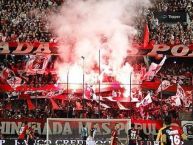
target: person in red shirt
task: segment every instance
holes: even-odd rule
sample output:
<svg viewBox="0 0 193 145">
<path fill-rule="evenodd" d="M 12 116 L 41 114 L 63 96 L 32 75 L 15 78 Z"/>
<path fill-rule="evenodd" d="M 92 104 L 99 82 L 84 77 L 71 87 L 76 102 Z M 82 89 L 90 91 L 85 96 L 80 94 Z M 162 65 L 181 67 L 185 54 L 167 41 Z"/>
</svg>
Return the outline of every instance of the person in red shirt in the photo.
<svg viewBox="0 0 193 145">
<path fill-rule="evenodd" d="M 111 134 L 110 145 L 116 145 L 121 144 L 121 145 L 123 144 L 119 141 L 118 137 L 118 133 L 119 125 L 120 124 L 116 123 L 114 129 L 113 129 Z"/>
<path fill-rule="evenodd" d="M 29 126 L 27 139 L 28 145 L 34 145 L 36 136 L 35 137 L 35 132 L 36 124 L 32 124 L 32 125 L 30 128 Z"/>
<path fill-rule="evenodd" d="M 20 145 L 24 145 L 25 143 L 25 141 L 24 141 L 26 138 L 26 136 L 28 132 L 28 126 L 26 121 L 25 124 L 24 122 L 19 130 L 18 139 L 18 144 Z"/>
</svg>

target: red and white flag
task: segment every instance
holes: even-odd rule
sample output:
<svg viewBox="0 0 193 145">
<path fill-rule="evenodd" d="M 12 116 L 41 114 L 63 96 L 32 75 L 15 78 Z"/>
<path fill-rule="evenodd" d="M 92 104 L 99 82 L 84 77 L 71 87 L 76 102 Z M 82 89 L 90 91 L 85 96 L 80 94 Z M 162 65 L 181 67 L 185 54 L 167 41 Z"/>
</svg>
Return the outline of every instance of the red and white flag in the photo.
<svg viewBox="0 0 193 145">
<path fill-rule="evenodd" d="M 154 77 L 159 71 L 162 67 L 165 62 L 165 61 L 167 58 L 165 55 L 164 57 L 160 63 L 158 64 L 157 64 L 153 62 L 151 64 L 148 71 L 147 72 L 144 76 L 143 80 L 150 81 L 154 78 Z"/>
<path fill-rule="evenodd" d="M 144 74 L 143 80 L 149 81 L 153 80 L 153 79 L 156 74 L 156 72 L 155 71 L 158 65 L 159 64 L 153 63 L 152 62 L 149 68 L 149 69 L 145 75 Z"/>
<path fill-rule="evenodd" d="M 47 66 L 50 56 L 48 55 L 30 55 L 29 61 L 27 62 L 26 67 L 26 72 L 30 74 L 36 74 L 36 73 L 40 74 L 44 73 L 45 70 Z"/>
<path fill-rule="evenodd" d="M 15 88 L 19 86 L 21 86 L 22 79 L 21 78 L 16 76 L 14 72 L 10 69 L 6 67 L 4 67 L 0 74 L 0 77 L 2 81 L 7 83 L 8 84 L 13 88 Z"/>
<path fill-rule="evenodd" d="M 117 104 L 120 110 L 129 110 L 127 108 L 123 106 L 120 102 L 117 102 Z"/>
<path fill-rule="evenodd" d="M 101 102 L 100 101 L 100 106 L 106 109 L 110 108 L 112 108 L 107 105 Z"/>
<path fill-rule="evenodd" d="M 181 106 L 182 105 L 181 102 L 181 98 L 180 100 L 179 96 L 171 96 L 171 105 L 174 106 Z"/>
<path fill-rule="evenodd" d="M 178 84 L 177 86 L 177 90 L 176 95 L 177 96 L 181 99 L 183 100 L 187 99 L 184 97 L 186 96 L 185 93 L 184 89 Z"/>
<path fill-rule="evenodd" d="M 167 89 L 167 88 L 171 86 L 171 85 L 170 81 L 166 80 L 165 80 L 163 81 L 162 81 L 156 92 L 157 94 L 162 91 Z"/>
<path fill-rule="evenodd" d="M 141 102 L 137 103 L 136 102 L 136 107 L 145 106 L 146 106 L 151 103 L 152 103 L 152 98 L 149 92 L 147 95 Z"/>
</svg>

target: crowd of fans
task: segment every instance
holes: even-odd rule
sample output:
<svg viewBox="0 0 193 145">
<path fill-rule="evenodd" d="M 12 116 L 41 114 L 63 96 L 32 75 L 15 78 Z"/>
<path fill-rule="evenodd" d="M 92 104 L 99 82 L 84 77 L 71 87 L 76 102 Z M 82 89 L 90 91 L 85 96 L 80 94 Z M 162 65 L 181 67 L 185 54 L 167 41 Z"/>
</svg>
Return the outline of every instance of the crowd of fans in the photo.
<svg viewBox="0 0 193 145">
<path fill-rule="evenodd" d="M 56 11 L 58 7 L 62 4 L 63 0 L 23 0 L 18 1 L 16 0 L 11 1 L 1 0 L 0 3 L 0 42 L 16 42 L 14 41 L 21 42 L 53 42 L 55 38 L 51 32 L 49 25 L 47 22 L 48 15 L 53 11 Z M 143 11 L 144 17 L 138 17 L 136 28 L 139 30 L 136 42 L 140 43 L 143 39 L 143 29 L 145 21 L 147 21 L 149 26 L 151 43 L 155 44 L 166 43 L 173 44 L 177 44 L 181 43 L 184 44 L 188 44 L 193 43 L 193 10 L 193 2 L 190 0 L 152 0 L 153 6 L 149 9 Z M 188 14 L 189 22 L 173 24 L 169 23 L 165 23 L 159 22 L 158 17 L 157 19 L 154 12 L 185 12 Z"/>
<path fill-rule="evenodd" d="M 0 43 L 1 41 L 10 42 L 16 42 L 14 41 L 21 42 L 49 42 L 53 36 L 52 35 L 49 31 L 49 27 L 46 21 L 50 12 L 55 10 L 59 5 L 61 5 L 62 0 L 16 0 L 10 1 L 4 0 L 0 0 Z"/>
<path fill-rule="evenodd" d="M 100 118 L 106 119 L 115 118 L 119 119 L 121 118 L 144 119 L 148 119 L 152 120 L 157 119 L 161 119 L 169 114 L 175 119 L 178 120 L 180 119 L 179 113 L 182 112 L 182 113 L 191 111 L 191 105 L 185 109 L 183 106 L 177 106 L 173 105 L 169 99 L 168 95 L 164 94 L 164 98 L 162 100 L 162 106 L 160 103 L 161 99 L 158 98 L 158 96 L 152 98 L 153 102 L 146 106 L 142 106 L 136 109 L 135 103 L 122 103 L 123 106 L 125 106 L 125 109 L 119 107 L 116 102 L 106 101 L 101 101 L 100 104 L 106 104 L 110 108 L 106 108 L 102 105 L 99 105 L 99 101 L 91 100 L 82 101 L 79 99 L 68 100 L 63 101 L 55 99 L 55 101 L 59 107 L 57 110 L 53 108 L 51 101 L 47 98 L 43 99 L 32 99 L 32 103 L 36 106 L 35 109 L 31 110 L 28 107 L 26 100 L 7 100 L 1 101 L 0 106 L 0 118 L 9 119 L 33 118 L 40 119 L 44 119 L 53 117 L 54 118 Z M 77 103 L 81 104 L 78 108 Z"/>
<path fill-rule="evenodd" d="M 172 45 L 179 44 L 183 44 L 188 45 L 193 43 L 193 2 L 189 0 L 153 0 L 153 5 L 150 9 L 142 11 L 142 13 L 141 17 L 137 16 L 136 21 L 136 27 L 139 31 L 138 30 L 138 34 L 134 40 L 138 43 L 143 43 L 143 32 L 145 23 L 147 23 L 150 31 L 150 42 L 148 42 L 152 45 L 155 44 L 168 44 Z M 162 20 L 159 20 L 158 16 L 155 14 L 160 12 L 169 12 L 173 13 L 178 12 L 183 12 L 184 17 L 188 16 L 186 17 L 187 21 L 185 22 L 176 22 L 178 23 L 170 22 L 162 22 Z"/>
<path fill-rule="evenodd" d="M 32 102 L 36 107 L 36 109 L 30 110 L 25 100 L 19 99 L 21 95 L 20 93 L 10 92 L 4 92 L 1 96 L 0 118 L 40 118 L 44 119 L 48 117 L 68 117 L 72 118 L 74 117 L 83 118 L 81 117 L 95 118 L 99 116 L 99 113 L 101 118 L 133 118 L 154 119 L 161 118 L 163 114 L 171 113 L 175 117 L 173 118 L 179 119 L 179 111 L 190 111 L 191 102 L 190 100 L 188 106 L 183 106 L 178 107 L 171 103 L 170 97 L 176 93 L 174 90 L 172 94 L 164 93 L 164 97 L 162 101 L 162 107 L 160 104 L 160 96 L 155 94 L 155 90 L 148 88 L 152 95 L 153 103 L 146 107 L 141 107 L 140 109 L 136 109 L 136 102 L 126 104 L 125 110 L 121 110 L 116 103 L 108 100 L 101 100 L 101 102 L 107 104 L 110 108 L 105 108 L 101 106 L 101 110 L 99 112 L 99 103 L 93 100 L 97 98 L 92 98 L 84 102 L 80 100 L 81 96 L 77 96 L 74 93 L 70 98 L 75 98 L 70 101 L 67 100 L 63 101 L 55 99 L 56 104 L 60 107 L 58 109 L 54 109 L 49 99 L 54 96 L 58 94 L 64 93 L 64 89 L 62 92 L 50 91 L 51 94 L 49 95 L 49 91 L 40 91 L 36 92 L 28 90 L 28 95 L 32 96 Z M 161 81 L 161 79 L 170 81 L 172 85 L 180 84 L 182 86 L 192 86 L 192 78 L 193 68 L 191 64 L 192 58 L 185 59 L 181 58 L 168 58 L 162 68 L 154 78 L 151 82 Z M 46 78 L 47 74 L 36 74 L 32 75 L 29 75 L 25 85 L 32 86 L 37 88 L 49 84 L 54 85 L 57 81 L 57 75 L 54 77 Z M 144 68 L 148 70 L 145 66 L 143 59 L 138 59 L 138 62 L 130 62 L 134 69 L 134 74 L 142 74 Z M 137 87 L 141 84 L 138 84 L 132 92 L 134 97 L 136 97 L 140 102 L 147 94 L 147 90 L 140 89 Z M 122 96 L 122 90 L 118 90 L 111 93 L 102 93 L 101 96 L 105 97 L 109 96 L 118 97 Z M 84 106 L 85 106 L 84 111 L 82 111 L 83 108 L 77 108 L 76 104 L 77 99 L 82 107 L 85 102 Z M 8 58 L 7 65 L 8 69 L 12 69 L 9 64 L 9 60 L 10 61 L 16 57 Z M 37 95 L 46 99 L 36 99 Z M 18 70 L 13 73 L 17 74 Z M 22 57 L 19 59 L 22 61 Z M 151 62 L 156 60 L 150 60 Z M 137 76 L 133 76 L 134 78 Z"/>
<path fill-rule="evenodd" d="M 111 109 L 108 108 L 99 110 L 99 104 L 95 101 L 88 101 L 84 102 L 80 101 L 81 104 L 87 106 L 85 111 L 77 110 L 76 105 L 76 101 L 68 101 L 66 102 L 56 101 L 59 107 L 59 110 L 53 110 L 49 99 L 36 99 L 32 100 L 33 104 L 36 104 L 36 110 L 29 110 L 25 100 L 15 100 L 13 101 L 9 99 L 1 98 L 0 107 L 0 118 L 20 118 L 24 117 L 29 118 L 65 117 L 81 117 L 96 118 L 100 115 L 101 118 L 134 118 L 138 117 L 146 119 L 156 119 L 161 118 L 163 114 L 171 113 L 177 120 L 179 117 L 178 112 L 185 110 L 181 107 L 171 106 L 171 104 L 167 102 L 168 96 L 163 99 L 164 105 L 160 107 L 158 99 L 154 98 L 153 103 L 147 107 L 139 109 L 135 109 L 135 105 L 127 107 L 129 109 L 117 111 L 118 105 L 109 101 L 108 103 Z M 4 0 L 0 0 L 0 42 L 54 42 L 54 37 L 47 22 L 48 15 L 53 11 L 57 11 L 62 3 L 62 0 L 14 0 L 10 1 Z M 149 9 L 143 11 L 143 16 L 136 19 L 137 24 L 136 27 L 139 30 L 135 40 L 138 43 L 143 43 L 143 31 L 144 23 L 147 22 L 150 30 L 150 43 L 154 44 L 158 44 L 162 43 L 167 44 L 185 44 L 187 45 L 193 43 L 193 1 L 189 0 L 152 0 L 154 6 Z M 0 56 L 0 59 L 6 61 L 2 61 L 0 71 L 2 71 L 5 67 L 13 71 L 14 76 L 21 77 L 23 84 L 38 87 L 36 84 L 41 86 L 47 84 L 55 84 L 57 81 L 57 76 L 51 73 L 37 74 L 27 74 L 24 72 L 20 72 L 19 70 L 25 69 L 26 64 L 29 60 L 29 57 L 25 56 L 14 56 L 10 55 L 8 56 Z M 162 76 L 163 79 L 168 79 L 174 83 L 178 83 L 182 85 L 192 85 L 192 77 L 193 69 L 191 64 L 181 63 L 174 61 L 169 61 L 161 70 L 157 76 Z M 154 12 L 183 12 L 187 13 L 189 21 L 184 23 L 179 22 L 175 23 L 164 23 L 159 21 Z M 48 62 L 48 69 L 53 69 L 53 66 L 55 58 Z M 142 71 L 138 68 L 138 72 Z"/>
</svg>

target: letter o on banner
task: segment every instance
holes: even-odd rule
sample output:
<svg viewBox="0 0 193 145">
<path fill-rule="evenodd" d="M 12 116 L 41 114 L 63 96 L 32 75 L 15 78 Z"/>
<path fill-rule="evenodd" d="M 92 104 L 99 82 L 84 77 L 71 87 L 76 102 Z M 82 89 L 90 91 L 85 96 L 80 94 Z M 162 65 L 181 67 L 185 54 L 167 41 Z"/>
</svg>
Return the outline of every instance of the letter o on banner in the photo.
<svg viewBox="0 0 193 145">
<path fill-rule="evenodd" d="M 178 45 L 174 46 L 171 50 L 171 53 L 175 56 L 184 56 L 188 54 L 189 50 L 189 48 L 187 46 L 183 45 Z M 181 52 L 179 52 L 177 51 L 181 48 L 182 48 Z"/>
</svg>

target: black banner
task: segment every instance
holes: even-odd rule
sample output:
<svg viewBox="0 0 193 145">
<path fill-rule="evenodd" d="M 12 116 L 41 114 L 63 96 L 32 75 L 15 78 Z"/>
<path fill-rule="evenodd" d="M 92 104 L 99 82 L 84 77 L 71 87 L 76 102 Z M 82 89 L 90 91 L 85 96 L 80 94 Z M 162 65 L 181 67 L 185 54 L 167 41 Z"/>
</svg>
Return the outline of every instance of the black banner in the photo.
<svg viewBox="0 0 193 145">
<path fill-rule="evenodd" d="M 159 22 L 171 23 L 175 23 L 179 22 L 182 23 L 187 21 L 187 16 L 186 12 L 155 12 L 154 15 L 157 19 L 158 17 Z"/>
<path fill-rule="evenodd" d="M 46 141 L 47 140 L 43 140 L 39 139 L 41 140 L 36 140 L 35 143 L 35 145 L 67 145 L 66 140 L 59 140 L 53 141 L 51 142 L 50 140 Z M 3 140 L 0 140 L 0 145 L 18 145 L 18 140 L 14 139 L 7 139 Z M 139 140 L 138 145 L 160 145 L 160 143 L 155 141 L 140 141 Z M 192 145 L 193 143 L 193 141 L 185 141 L 183 145 Z M 77 143 L 75 140 L 73 144 L 72 142 L 72 145 L 82 145 L 82 143 L 81 142 Z M 97 145 L 103 145 L 103 143 L 97 143 Z M 26 141 L 25 142 L 26 144 Z"/>
</svg>

